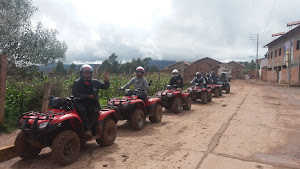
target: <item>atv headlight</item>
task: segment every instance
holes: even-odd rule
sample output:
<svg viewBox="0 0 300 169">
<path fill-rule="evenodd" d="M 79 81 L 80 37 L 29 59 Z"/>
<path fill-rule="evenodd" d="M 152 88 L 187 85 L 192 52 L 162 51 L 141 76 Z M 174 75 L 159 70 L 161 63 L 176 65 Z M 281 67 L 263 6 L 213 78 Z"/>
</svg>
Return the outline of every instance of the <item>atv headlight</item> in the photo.
<svg viewBox="0 0 300 169">
<path fill-rule="evenodd" d="M 162 94 L 161 93 L 157 93 L 157 97 L 161 97 Z"/>
<path fill-rule="evenodd" d="M 201 92 L 201 89 L 197 89 L 197 92 Z"/>
<path fill-rule="evenodd" d="M 46 127 L 49 123 L 49 121 L 45 122 L 44 122 L 40 124 L 39 125 L 39 129 L 42 129 Z"/>
</svg>

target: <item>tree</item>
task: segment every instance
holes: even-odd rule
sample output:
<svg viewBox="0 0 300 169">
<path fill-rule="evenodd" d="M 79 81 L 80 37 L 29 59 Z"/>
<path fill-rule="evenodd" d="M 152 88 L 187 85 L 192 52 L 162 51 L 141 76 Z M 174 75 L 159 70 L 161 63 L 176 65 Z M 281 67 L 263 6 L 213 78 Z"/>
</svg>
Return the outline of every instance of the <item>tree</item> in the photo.
<svg viewBox="0 0 300 169">
<path fill-rule="evenodd" d="M 109 57 L 109 58 L 103 61 L 101 66 L 99 70 L 99 71 L 104 72 L 109 72 L 118 74 L 119 72 L 119 67 L 120 63 L 116 60 L 118 56 L 114 53 L 110 56 Z"/>
<path fill-rule="evenodd" d="M 156 65 L 153 65 L 151 66 L 149 71 L 152 72 L 158 72 L 158 69 Z"/>
<path fill-rule="evenodd" d="M 59 61 L 58 62 L 54 70 L 56 72 L 54 73 L 62 74 L 66 74 L 67 72 L 65 68 L 64 69 L 64 65 L 63 62 Z"/>
<path fill-rule="evenodd" d="M 68 70 L 68 74 L 72 74 L 72 73 L 76 72 L 76 66 L 73 62 L 70 66 L 70 69 Z"/>
<path fill-rule="evenodd" d="M 33 6 L 32 1 L 30 0 L 1 0 L 0 5 L 0 48 L 0 54 L 8 54 L 8 64 L 11 65 L 22 66 L 53 63 L 58 60 L 65 58 L 65 53 L 67 49 L 67 45 L 63 42 L 58 41 L 56 37 L 58 33 L 56 30 L 52 30 L 44 29 L 41 23 L 38 23 L 34 30 L 32 27 L 31 20 L 30 20 L 37 8 Z"/>
</svg>

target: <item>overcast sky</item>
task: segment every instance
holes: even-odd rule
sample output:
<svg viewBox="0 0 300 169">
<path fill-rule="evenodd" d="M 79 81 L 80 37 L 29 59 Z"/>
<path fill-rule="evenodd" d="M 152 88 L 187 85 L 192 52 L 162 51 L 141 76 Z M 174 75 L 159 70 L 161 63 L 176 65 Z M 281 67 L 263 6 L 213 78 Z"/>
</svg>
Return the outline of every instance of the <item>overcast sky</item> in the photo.
<svg viewBox="0 0 300 169">
<path fill-rule="evenodd" d="M 41 21 L 46 28 L 56 28 L 59 32 L 58 39 L 66 42 L 68 46 L 68 50 L 66 54 L 66 63 L 100 63 L 114 52 L 118 55 L 118 60 L 129 61 L 133 58 L 143 57 L 151 57 L 152 59 L 184 61 L 192 62 L 205 57 L 210 57 L 217 60 L 225 62 L 233 60 L 236 61 L 248 61 L 254 59 L 248 56 L 256 56 L 256 42 L 249 41 L 249 35 L 259 33 L 259 59 L 268 51 L 263 46 L 273 40 L 270 34 L 280 32 L 288 32 L 287 23 L 300 20 L 300 14 L 299 10 L 300 0 L 185 0 L 66 0 L 33 0 L 34 5 L 38 7 L 39 11 L 34 14 L 33 22 Z"/>
</svg>

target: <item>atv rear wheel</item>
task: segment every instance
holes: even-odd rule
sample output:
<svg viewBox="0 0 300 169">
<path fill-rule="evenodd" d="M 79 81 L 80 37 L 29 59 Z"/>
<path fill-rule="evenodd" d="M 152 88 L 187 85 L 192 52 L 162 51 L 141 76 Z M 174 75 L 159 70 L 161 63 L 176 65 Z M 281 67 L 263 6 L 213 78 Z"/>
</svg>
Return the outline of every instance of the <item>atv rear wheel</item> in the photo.
<svg viewBox="0 0 300 169">
<path fill-rule="evenodd" d="M 226 94 L 230 93 L 230 86 L 226 86 Z"/>
<path fill-rule="evenodd" d="M 175 98 L 172 104 L 172 109 L 175 114 L 177 114 L 181 113 L 182 107 L 182 102 L 180 98 Z"/>
<path fill-rule="evenodd" d="M 97 143 L 103 146 L 108 146 L 113 144 L 115 140 L 117 132 L 117 127 L 115 121 L 114 121 L 111 119 L 106 119 L 104 122 L 102 131 L 101 138 L 97 139 L 96 140 Z"/>
<path fill-rule="evenodd" d="M 201 98 L 201 103 L 206 104 L 207 102 L 207 92 L 203 92 L 205 93 L 202 93 Z"/>
<path fill-rule="evenodd" d="M 207 102 L 211 102 L 212 100 L 212 93 L 210 91 L 207 95 Z"/>
<path fill-rule="evenodd" d="M 219 92 L 219 96 L 222 96 L 222 91 L 223 91 L 220 87 Z"/>
<path fill-rule="evenodd" d="M 191 101 L 192 103 L 191 96 L 190 98 L 189 96 L 185 98 L 185 105 L 183 107 L 184 110 L 190 110 L 191 108 Z"/>
<path fill-rule="evenodd" d="M 157 123 L 161 121 L 163 114 L 162 110 L 162 106 L 160 104 L 156 104 L 155 109 L 155 111 L 154 116 L 150 116 L 149 119 L 152 123 Z"/>
<path fill-rule="evenodd" d="M 30 159 L 35 157 L 39 154 L 41 150 L 40 148 L 36 148 L 30 145 L 26 140 L 26 136 L 24 132 L 22 131 L 20 132 L 19 132 L 14 143 L 15 150 L 17 154 L 18 155 L 22 158 L 26 159 Z"/>
<path fill-rule="evenodd" d="M 218 98 L 219 96 L 219 90 L 216 88 L 214 91 L 214 96 Z"/>
<path fill-rule="evenodd" d="M 60 133 L 56 136 L 52 144 L 52 148 L 51 146 L 52 152 L 52 158 L 60 164 L 63 165 L 67 165 L 72 163 L 75 161 L 79 154 L 80 148 L 80 140 L 78 136 L 74 131 L 68 130 Z"/>
<path fill-rule="evenodd" d="M 131 126 L 135 129 L 133 130 L 138 130 L 136 131 L 143 129 L 145 125 L 145 116 L 144 112 L 140 109 L 136 109 L 132 114 L 131 117 L 130 122 Z"/>
</svg>

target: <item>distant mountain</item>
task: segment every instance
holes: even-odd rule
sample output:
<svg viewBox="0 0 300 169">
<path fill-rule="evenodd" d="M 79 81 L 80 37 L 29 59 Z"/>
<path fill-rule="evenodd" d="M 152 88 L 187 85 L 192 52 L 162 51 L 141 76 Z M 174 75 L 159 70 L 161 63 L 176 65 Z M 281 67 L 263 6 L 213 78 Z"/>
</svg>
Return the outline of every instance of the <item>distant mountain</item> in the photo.
<svg viewBox="0 0 300 169">
<path fill-rule="evenodd" d="M 156 65 L 160 71 L 161 70 L 165 68 L 165 67 L 170 65 L 176 62 L 177 61 L 162 60 L 151 60 L 149 64 L 149 66 Z"/>
<path fill-rule="evenodd" d="M 165 68 L 165 67 L 172 64 L 176 62 L 177 61 L 161 60 L 151 60 L 149 64 L 149 66 L 156 65 L 160 71 L 161 70 Z M 57 65 L 55 62 L 54 64 L 50 64 L 46 66 L 42 66 L 39 68 L 39 72 L 40 71 L 47 73 L 51 72 L 56 66 Z M 70 69 L 71 64 L 64 64 L 64 68 L 67 70 Z M 76 64 L 76 69 L 80 69 L 78 68 L 83 64 Z M 97 64 L 90 64 L 93 68 L 94 66 L 95 65 Z"/>
</svg>

